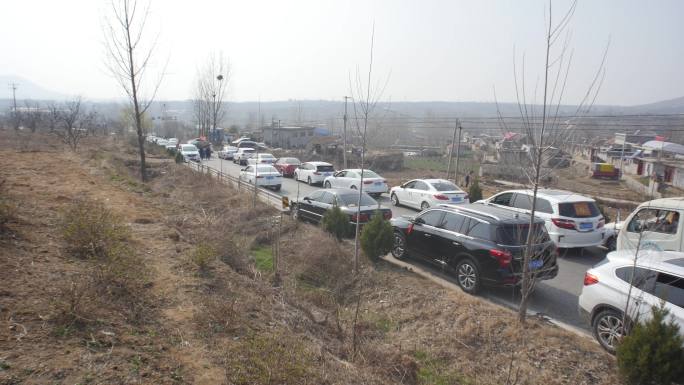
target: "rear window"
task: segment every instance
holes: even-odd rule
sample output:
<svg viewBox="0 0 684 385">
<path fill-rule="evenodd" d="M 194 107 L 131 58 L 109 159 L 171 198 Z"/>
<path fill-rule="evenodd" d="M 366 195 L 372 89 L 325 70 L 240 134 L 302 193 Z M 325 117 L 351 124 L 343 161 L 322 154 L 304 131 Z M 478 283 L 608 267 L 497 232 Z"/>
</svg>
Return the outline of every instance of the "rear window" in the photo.
<svg viewBox="0 0 684 385">
<path fill-rule="evenodd" d="M 527 239 L 529 232 L 529 224 L 519 224 L 517 225 L 505 225 L 497 227 L 497 242 L 503 245 L 518 246 L 527 244 Z M 535 230 L 533 237 L 533 243 L 541 243 L 547 241 L 548 237 L 542 224 L 538 224 L 534 226 Z"/>
<path fill-rule="evenodd" d="M 317 166 L 317 171 L 326 172 L 332 172 L 334 171 L 334 167 L 331 165 L 321 165 Z"/>
<path fill-rule="evenodd" d="M 294 158 L 283 158 L 280 163 L 296 165 L 300 165 L 300 161 L 298 159 Z"/>
<path fill-rule="evenodd" d="M 342 202 L 344 206 L 351 207 L 356 207 L 358 203 L 359 195 L 357 194 L 344 194 L 338 196 L 338 201 Z M 361 193 L 361 206 L 368 206 L 377 205 L 377 202 L 375 200 L 365 193 Z"/>
<path fill-rule="evenodd" d="M 587 218 L 600 216 L 600 212 L 597 206 L 594 202 L 573 202 L 569 203 L 559 203 L 559 215 L 561 216 L 575 218 Z"/>
<path fill-rule="evenodd" d="M 445 181 L 441 182 L 434 182 L 430 184 L 436 189 L 436 190 L 441 192 L 446 191 L 460 191 L 460 187 L 459 189 L 455 184 L 448 182 Z"/>
<path fill-rule="evenodd" d="M 184 150 L 182 151 L 198 151 L 196 147 L 193 145 L 183 145 L 182 149 Z"/>
<path fill-rule="evenodd" d="M 369 170 L 364 170 L 363 174 L 364 178 L 380 178 L 380 176 L 374 172 Z"/>
</svg>

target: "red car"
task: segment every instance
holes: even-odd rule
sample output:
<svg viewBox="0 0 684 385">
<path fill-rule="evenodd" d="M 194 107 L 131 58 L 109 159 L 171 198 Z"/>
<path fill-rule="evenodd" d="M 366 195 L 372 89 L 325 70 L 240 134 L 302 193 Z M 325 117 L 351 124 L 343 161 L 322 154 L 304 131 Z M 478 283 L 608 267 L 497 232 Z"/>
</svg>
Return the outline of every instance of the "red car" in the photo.
<svg viewBox="0 0 684 385">
<path fill-rule="evenodd" d="M 300 160 L 296 158 L 286 157 L 288 158 L 279 158 L 273 165 L 278 171 L 282 173 L 283 176 L 287 176 L 292 177 L 294 174 L 295 169 L 297 169 L 301 164 Z"/>
</svg>

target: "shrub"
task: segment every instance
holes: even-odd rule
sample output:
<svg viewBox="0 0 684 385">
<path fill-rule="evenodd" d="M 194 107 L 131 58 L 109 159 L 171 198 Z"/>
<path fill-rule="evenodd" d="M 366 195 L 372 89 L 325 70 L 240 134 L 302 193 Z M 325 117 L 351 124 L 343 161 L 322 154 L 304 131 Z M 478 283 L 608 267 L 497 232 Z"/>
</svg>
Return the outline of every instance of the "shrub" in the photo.
<svg viewBox="0 0 684 385">
<path fill-rule="evenodd" d="M 334 206 L 332 210 L 330 210 L 323 216 L 322 223 L 324 230 L 328 232 L 334 236 L 339 240 L 351 234 L 352 228 L 349 217 L 341 211 L 341 210 L 338 206 Z"/>
<path fill-rule="evenodd" d="M 393 245 L 393 230 L 391 224 L 385 219 L 380 211 L 376 211 L 370 222 L 365 225 L 362 232 L 360 242 L 362 248 L 367 257 L 373 261 L 377 261 L 382 256 L 388 253 L 391 249 Z"/>
<path fill-rule="evenodd" d="M 180 164 L 184 162 L 184 158 L 180 151 L 176 151 L 174 157 L 175 163 Z"/>
<path fill-rule="evenodd" d="M 193 263 L 197 266 L 200 271 L 206 271 L 210 263 L 216 258 L 217 254 L 215 248 L 205 243 L 201 243 L 196 247 L 194 251 L 191 255 L 191 259 Z"/>
<path fill-rule="evenodd" d="M 668 384 L 680 383 L 684 377 L 684 348 L 682 348 L 682 338 L 679 334 L 679 327 L 672 319 L 668 320 L 669 311 L 662 306 L 652 308 L 653 318 L 645 322 L 636 324 L 630 333 L 622 340 L 617 349 L 617 359 L 619 373 L 627 384 Z"/>
<path fill-rule="evenodd" d="M 479 185 L 479 181 L 476 177 L 469 188 L 469 198 L 470 202 L 474 202 L 482 199 L 482 190 Z"/>
<path fill-rule="evenodd" d="M 77 201 L 64 214 L 61 226 L 62 233 L 67 245 L 67 250 L 79 258 L 97 258 L 106 259 L 112 251 L 120 249 L 123 241 L 127 240 L 130 234 L 129 229 L 122 219 L 99 202 L 83 201 Z"/>
</svg>

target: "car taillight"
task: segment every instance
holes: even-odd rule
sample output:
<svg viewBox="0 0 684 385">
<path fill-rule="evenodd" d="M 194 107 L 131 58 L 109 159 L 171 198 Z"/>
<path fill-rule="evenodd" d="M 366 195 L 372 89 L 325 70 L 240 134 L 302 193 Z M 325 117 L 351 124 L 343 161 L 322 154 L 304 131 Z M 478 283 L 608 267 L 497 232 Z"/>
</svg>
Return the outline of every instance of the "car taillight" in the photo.
<svg viewBox="0 0 684 385">
<path fill-rule="evenodd" d="M 256 178 L 259 179 L 264 177 L 261 175 L 257 175 Z"/>
<path fill-rule="evenodd" d="M 510 264 L 512 259 L 512 255 L 510 252 L 496 249 L 491 249 L 489 252 L 492 257 L 496 258 L 499 264 L 499 267 L 504 268 L 508 267 Z"/>
<path fill-rule="evenodd" d="M 440 194 L 435 194 L 434 197 L 435 199 L 440 200 L 449 200 L 449 199 L 446 195 Z"/>
<path fill-rule="evenodd" d="M 368 221 L 368 214 L 362 213 L 358 215 L 358 222 L 364 222 Z M 352 214 L 351 217 L 351 221 L 353 222 L 357 222 L 357 214 Z"/>
<path fill-rule="evenodd" d="M 576 229 L 576 225 L 574 221 L 572 220 L 563 219 L 557 218 L 553 218 L 552 221 L 554 225 L 560 228 L 567 229 L 575 230 Z"/>
<path fill-rule="evenodd" d="M 362 183 L 367 184 L 371 184 L 374 182 L 371 180 L 364 180 L 364 182 Z"/>
<path fill-rule="evenodd" d="M 587 286 L 595 284 L 599 282 L 599 278 L 592 274 L 591 274 L 588 272 L 586 272 L 584 278 L 584 286 Z"/>
<path fill-rule="evenodd" d="M 388 210 L 389 211 L 384 211 L 383 214 L 383 218 L 387 220 L 391 219 L 392 217 L 392 212 Z"/>
<path fill-rule="evenodd" d="M 465 200 L 469 200 L 469 196 L 470 195 L 466 194 L 463 199 Z"/>
<path fill-rule="evenodd" d="M 605 219 L 603 218 L 599 220 L 597 227 L 597 229 L 604 227 L 605 223 Z"/>
<path fill-rule="evenodd" d="M 316 171 L 312 174 L 317 175 L 321 175 L 321 173 L 317 171 Z"/>
<path fill-rule="evenodd" d="M 409 235 L 413 232 L 414 226 L 414 224 L 412 223 L 410 223 L 407 229 L 407 235 Z"/>
</svg>

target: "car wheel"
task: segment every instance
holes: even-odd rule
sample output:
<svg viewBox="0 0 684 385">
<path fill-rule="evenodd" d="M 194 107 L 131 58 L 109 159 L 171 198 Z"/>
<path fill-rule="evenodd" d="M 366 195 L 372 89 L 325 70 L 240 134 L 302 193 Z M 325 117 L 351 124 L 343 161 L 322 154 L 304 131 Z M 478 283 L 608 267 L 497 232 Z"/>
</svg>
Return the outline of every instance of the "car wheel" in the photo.
<svg viewBox="0 0 684 385">
<path fill-rule="evenodd" d="M 281 190 L 281 185 L 276 185 L 274 188 L 275 191 L 277 192 Z"/>
<path fill-rule="evenodd" d="M 399 231 L 394 231 L 394 241 L 391 253 L 395 258 L 400 260 L 407 257 L 407 246 L 406 239 L 403 233 Z"/>
<path fill-rule="evenodd" d="M 326 181 L 324 185 L 325 188 L 327 189 L 331 188 L 331 183 L 328 181 Z"/>
<path fill-rule="evenodd" d="M 310 176 L 309 178 L 308 176 L 307 180 L 307 184 L 310 186 L 314 185 L 313 184 Z"/>
<path fill-rule="evenodd" d="M 480 289 L 480 280 L 479 269 L 473 260 L 469 258 L 465 258 L 460 260 L 456 267 L 456 274 L 457 282 L 460 288 L 467 293 L 472 294 L 476 294 Z"/>
<path fill-rule="evenodd" d="M 592 330 L 596 339 L 603 348 L 612 353 L 615 353 L 618 342 L 625 335 L 623 317 L 620 312 L 611 309 L 607 309 L 598 313 L 594 318 L 592 324 Z"/>
<path fill-rule="evenodd" d="M 421 211 L 428 209 L 431 206 L 426 202 L 422 202 L 421 205 Z"/>
<path fill-rule="evenodd" d="M 390 198 L 391 198 L 391 201 L 394 206 L 399 206 L 400 203 L 398 197 L 397 198 L 396 194 L 392 194 Z"/>
</svg>

